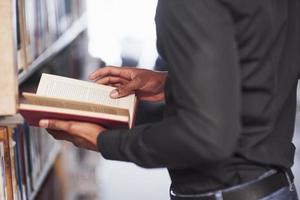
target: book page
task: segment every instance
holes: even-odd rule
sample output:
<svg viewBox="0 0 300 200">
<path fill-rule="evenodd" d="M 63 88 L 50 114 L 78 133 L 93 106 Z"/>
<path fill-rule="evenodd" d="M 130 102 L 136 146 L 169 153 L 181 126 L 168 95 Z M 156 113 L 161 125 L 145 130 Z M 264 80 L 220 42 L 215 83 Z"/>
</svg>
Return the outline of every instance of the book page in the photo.
<svg viewBox="0 0 300 200">
<path fill-rule="evenodd" d="M 109 95 L 111 91 L 115 89 L 114 87 L 107 86 L 85 81 L 47 74 L 42 74 L 42 76 L 38 88 L 37 95 L 42 96 L 55 97 L 78 101 L 98 104 L 115 107 L 129 109 L 135 101 L 135 95 L 130 95 L 126 97 L 117 99 L 112 99 Z"/>
<path fill-rule="evenodd" d="M 137 98 L 138 97 L 134 96 L 135 97 L 129 100 L 133 102 L 130 102 L 131 107 L 130 105 L 129 108 L 129 128 L 132 128 L 134 124 L 135 116 L 136 112 L 135 114 L 136 111 L 135 111 L 137 104 L 136 106 L 137 102 Z"/>
</svg>

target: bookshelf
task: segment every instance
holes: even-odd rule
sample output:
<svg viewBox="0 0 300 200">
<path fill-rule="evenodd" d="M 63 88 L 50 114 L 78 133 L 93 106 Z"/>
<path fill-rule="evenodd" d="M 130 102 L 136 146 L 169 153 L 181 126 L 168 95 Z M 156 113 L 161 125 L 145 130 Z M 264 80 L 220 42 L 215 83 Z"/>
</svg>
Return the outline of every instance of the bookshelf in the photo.
<svg viewBox="0 0 300 200">
<path fill-rule="evenodd" d="M 32 193 L 30 194 L 29 199 L 30 200 L 34 200 L 43 184 L 49 172 L 53 166 L 55 162 L 55 161 L 59 154 L 61 150 L 61 145 L 55 145 L 53 149 L 50 153 L 47 161 L 46 162 L 44 167 L 37 180 L 36 186 L 35 187 Z"/>
<path fill-rule="evenodd" d="M 86 25 L 85 20 L 86 22 L 86 17 L 87 16 L 83 15 L 75 22 L 73 24 L 60 38 L 56 41 L 43 53 L 35 60 L 32 63 L 30 67 L 26 70 L 20 73 L 18 77 L 18 83 L 21 84 L 37 70 L 41 67 L 44 62 L 50 59 L 50 58 L 58 53 L 74 40 L 78 35 L 86 29 Z"/>
<path fill-rule="evenodd" d="M 62 150 L 62 144 L 56 141 L 42 129 L 28 126 L 17 112 L 19 101 L 19 87 L 30 79 L 35 72 L 43 68 L 45 63 L 57 56 L 77 38 L 80 34 L 86 30 L 85 0 L 0 0 L 0 22 L 1 20 L 0 32 L 0 123 L 0 200 L 35 200 L 39 197 L 39 193 L 45 190 L 45 183 Z"/>
</svg>

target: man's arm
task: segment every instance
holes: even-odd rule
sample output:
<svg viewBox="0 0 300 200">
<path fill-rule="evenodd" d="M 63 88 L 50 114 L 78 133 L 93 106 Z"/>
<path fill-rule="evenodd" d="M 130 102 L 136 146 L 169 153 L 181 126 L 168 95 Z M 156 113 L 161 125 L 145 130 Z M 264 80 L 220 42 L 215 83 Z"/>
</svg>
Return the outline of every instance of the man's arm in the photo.
<svg viewBox="0 0 300 200">
<path fill-rule="evenodd" d="M 157 28 L 159 53 L 168 64 L 169 72 L 169 77 L 172 83 L 169 89 L 175 101 L 175 115 L 166 118 L 161 122 L 137 127 L 130 130 L 107 130 L 98 135 L 98 148 L 105 158 L 133 162 L 143 167 L 157 167 L 180 168 L 199 165 L 223 160 L 231 156 L 236 146 L 240 130 L 240 102 L 241 96 L 239 62 L 236 42 L 234 36 L 234 25 L 228 10 L 219 0 L 162 0 L 158 2 L 157 17 Z"/>
</svg>

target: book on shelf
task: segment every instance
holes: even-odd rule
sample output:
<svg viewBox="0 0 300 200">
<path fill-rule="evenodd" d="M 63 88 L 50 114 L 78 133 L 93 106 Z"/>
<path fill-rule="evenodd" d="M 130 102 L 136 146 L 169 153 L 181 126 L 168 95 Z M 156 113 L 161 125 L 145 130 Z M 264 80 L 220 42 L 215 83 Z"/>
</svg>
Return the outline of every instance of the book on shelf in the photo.
<svg viewBox="0 0 300 200">
<path fill-rule="evenodd" d="M 12 133 L 11 129 L 9 128 L 0 127 L 1 145 L 2 150 L 1 148 L 2 163 L 2 176 L 3 190 L 4 197 L 7 199 L 14 199 L 15 195 L 15 190 L 13 176 L 13 170 L 11 159 L 12 156 L 10 150 L 11 152 L 11 142 L 10 138 Z"/>
<path fill-rule="evenodd" d="M 60 36 L 68 30 L 70 26 L 84 14 L 85 10 L 83 10 L 79 7 L 84 7 L 85 1 L 73 0 L 75 1 L 47 0 L 44 1 L 40 0 L 16 0 L 16 28 L 17 36 L 16 40 L 17 46 L 17 61 L 19 73 L 27 69 L 32 63 L 35 60 L 58 40 Z"/>
<path fill-rule="evenodd" d="M 0 17 L 2 19 L 0 30 L 0 65 L 0 74 L 6 74 L 0 80 L 0 116 L 14 115 L 17 109 L 18 78 L 23 80 L 33 71 L 45 61 L 59 52 L 72 41 L 66 42 L 65 36 L 77 30 L 75 25 L 79 26 L 77 22 L 82 22 L 85 11 L 85 1 L 79 0 L 18 0 L 14 1 L 0 0 Z"/>
<path fill-rule="evenodd" d="M 72 121 L 79 121 L 95 123 L 108 128 L 118 128 L 122 127 L 127 128 L 133 128 L 136 110 L 137 99 L 134 94 L 118 99 L 111 99 L 109 93 L 116 88 L 104 85 L 60 76 L 47 74 L 42 74 L 36 93 L 22 93 L 28 103 L 21 103 L 18 110 L 28 123 L 33 126 L 38 126 L 40 119 L 56 119 Z"/>
<path fill-rule="evenodd" d="M 8 127 L 0 127 L 0 194 L 0 200 L 10 200 L 14 199 L 17 200 L 32 199 L 34 193 L 40 189 L 46 177 L 48 171 L 53 164 L 55 156 L 57 155 L 60 144 L 49 135 L 45 133 L 45 129 L 34 127 L 30 127 L 26 123 L 22 124 L 19 124 Z"/>
<path fill-rule="evenodd" d="M 2 139 L 0 139 L 0 174 L 1 172 L 0 177 L 0 199 L 6 199 L 5 186 L 5 175 L 4 166 L 5 168 L 4 163 L 4 143 Z M 1 128 L 0 130 L 0 135 L 1 133 Z"/>
</svg>

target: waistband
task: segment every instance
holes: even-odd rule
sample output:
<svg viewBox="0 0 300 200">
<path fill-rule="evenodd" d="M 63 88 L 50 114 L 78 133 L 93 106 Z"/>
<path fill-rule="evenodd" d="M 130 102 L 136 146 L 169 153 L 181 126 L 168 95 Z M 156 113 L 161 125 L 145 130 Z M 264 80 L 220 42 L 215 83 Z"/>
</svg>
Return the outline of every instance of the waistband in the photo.
<svg viewBox="0 0 300 200">
<path fill-rule="evenodd" d="M 284 187 L 289 186 L 290 190 L 294 190 L 294 186 L 293 181 L 288 174 L 289 173 L 273 170 L 271 170 L 254 180 L 235 186 L 221 190 L 200 194 L 181 194 L 177 193 L 171 189 L 170 192 L 170 196 L 172 200 L 241 200 L 239 199 L 248 200 L 254 200 L 259 199 L 272 193 Z"/>
</svg>

